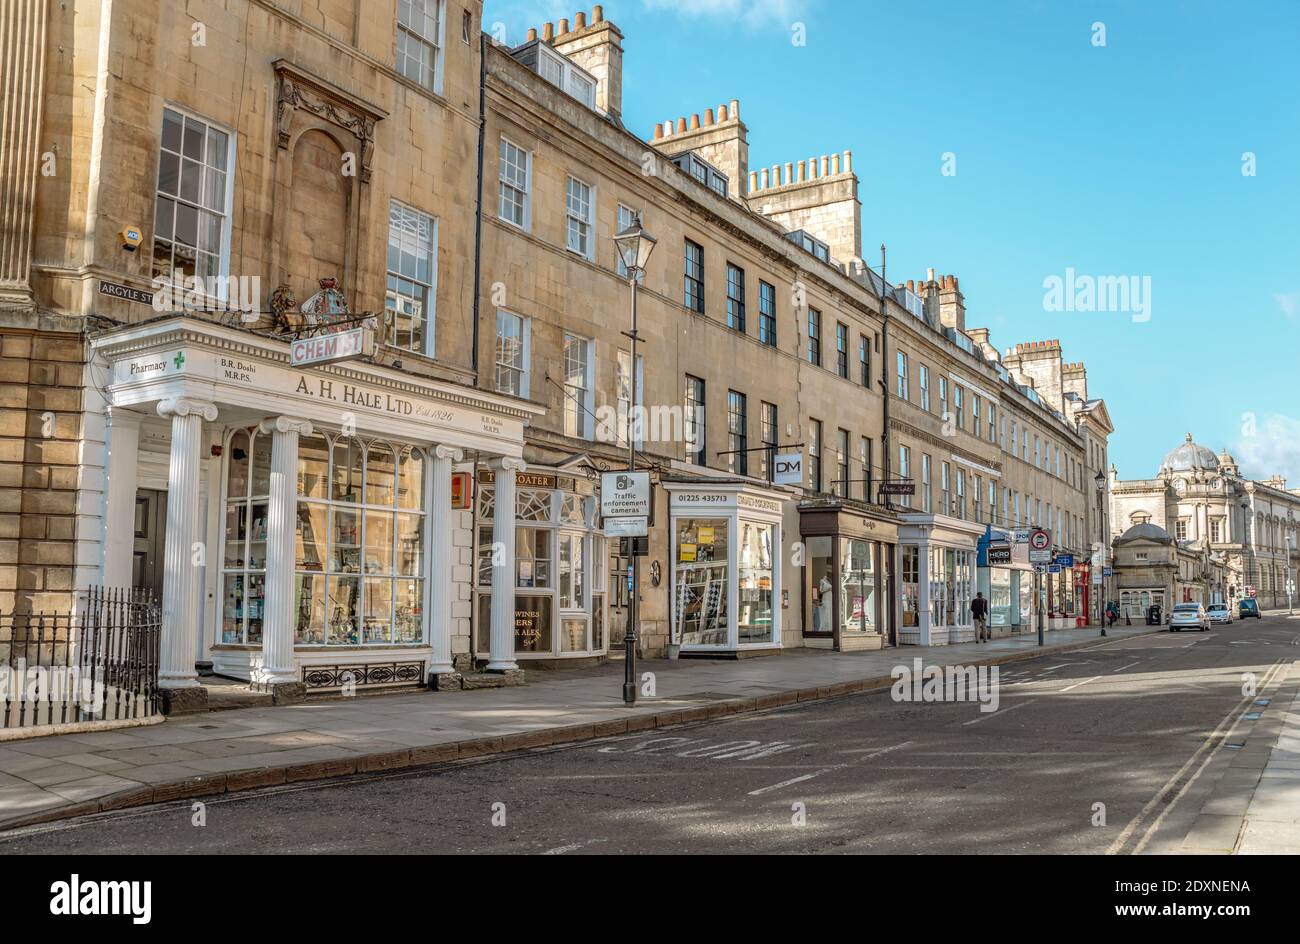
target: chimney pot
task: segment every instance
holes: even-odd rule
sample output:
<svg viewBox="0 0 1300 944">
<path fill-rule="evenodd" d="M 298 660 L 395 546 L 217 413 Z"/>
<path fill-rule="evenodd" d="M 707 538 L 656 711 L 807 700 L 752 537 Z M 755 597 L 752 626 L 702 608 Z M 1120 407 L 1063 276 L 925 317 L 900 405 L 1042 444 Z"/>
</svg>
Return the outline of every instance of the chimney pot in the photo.
<svg viewBox="0 0 1300 944">
<path fill-rule="evenodd" d="M 749 190 L 752 192 L 758 189 L 758 173 L 752 170 L 749 175 Z"/>
<path fill-rule="evenodd" d="M 794 167 L 793 162 L 787 162 L 784 167 L 784 182 L 787 184 L 793 183 L 794 179 Z"/>
<path fill-rule="evenodd" d="M 698 113 L 696 113 L 691 115 L 689 128 L 692 130 L 698 130 L 701 126 L 700 117 Z"/>
<path fill-rule="evenodd" d="M 820 176 L 825 177 L 829 175 L 829 157 L 824 155 L 820 159 Z"/>
<path fill-rule="evenodd" d="M 729 116 L 735 119 L 739 119 L 740 115 L 740 104 L 738 99 L 731 99 L 729 106 Z"/>
<path fill-rule="evenodd" d="M 715 122 L 715 116 L 712 109 L 706 109 L 703 115 L 703 124 L 706 126 L 713 126 Z"/>
<path fill-rule="evenodd" d="M 604 18 L 603 15 L 603 5 L 594 5 L 592 12 L 592 20 L 593 24 L 603 22 Z"/>
<path fill-rule="evenodd" d="M 575 13 L 574 24 L 574 30 L 584 28 L 586 25 L 586 16 L 585 12 L 580 11 Z"/>
<path fill-rule="evenodd" d="M 542 37 L 543 41 L 548 42 L 552 41 L 554 37 L 554 25 L 549 22 L 543 23 Z"/>
<path fill-rule="evenodd" d="M 806 166 L 805 161 L 797 161 L 797 182 L 805 182 Z"/>
<path fill-rule="evenodd" d="M 833 154 L 831 157 L 831 171 L 832 175 L 836 175 L 840 174 L 840 154 Z"/>
<path fill-rule="evenodd" d="M 927 270 L 927 281 L 933 281 L 935 277 L 935 271 L 933 267 L 929 267 Z"/>
<path fill-rule="evenodd" d="M 850 149 L 843 152 L 843 169 L 846 174 L 851 173 L 852 163 L 852 157 Z"/>
<path fill-rule="evenodd" d="M 727 120 L 727 112 L 725 106 L 719 106 L 716 110 L 716 119 L 719 124 Z"/>
<path fill-rule="evenodd" d="M 676 129 L 677 133 L 683 133 L 687 130 L 686 119 L 683 117 L 678 117 L 676 125 Z"/>
<path fill-rule="evenodd" d="M 663 128 L 661 124 L 657 123 L 656 124 L 653 131 L 652 137 L 655 140 L 661 139 L 663 136 Z"/>
<path fill-rule="evenodd" d="M 559 20 L 557 32 L 560 36 L 567 34 L 569 31 L 569 21 L 566 17 Z"/>
<path fill-rule="evenodd" d="M 761 174 L 760 181 L 761 179 L 760 189 L 767 189 L 769 185 L 769 171 L 766 167 L 761 170 Z"/>
<path fill-rule="evenodd" d="M 536 28 L 529 28 L 527 35 L 527 41 L 531 42 L 536 40 L 538 35 Z"/>
</svg>

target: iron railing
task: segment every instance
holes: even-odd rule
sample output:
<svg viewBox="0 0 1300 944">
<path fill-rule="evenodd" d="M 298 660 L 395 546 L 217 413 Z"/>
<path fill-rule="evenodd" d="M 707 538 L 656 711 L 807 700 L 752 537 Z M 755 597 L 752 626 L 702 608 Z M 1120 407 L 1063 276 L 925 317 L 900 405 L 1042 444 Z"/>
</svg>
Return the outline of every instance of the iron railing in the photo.
<svg viewBox="0 0 1300 944">
<path fill-rule="evenodd" d="M 83 594 L 75 613 L 0 614 L 0 729 L 65 724 L 88 721 L 144 718 L 160 712 L 158 679 L 161 618 L 159 606 L 148 592 L 134 589 L 92 587 Z"/>
</svg>

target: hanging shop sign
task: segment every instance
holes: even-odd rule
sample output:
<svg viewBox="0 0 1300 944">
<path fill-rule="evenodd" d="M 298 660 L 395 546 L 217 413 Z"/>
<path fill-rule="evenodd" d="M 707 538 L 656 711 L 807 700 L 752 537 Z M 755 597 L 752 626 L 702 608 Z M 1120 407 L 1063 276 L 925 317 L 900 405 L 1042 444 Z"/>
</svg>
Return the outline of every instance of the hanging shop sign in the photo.
<svg viewBox="0 0 1300 944">
<path fill-rule="evenodd" d="M 895 481 L 893 482 L 884 482 L 880 483 L 878 493 L 881 496 L 911 496 L 915 494 L 915 484 L 911 482 Z"/>
<path fill-rule="evenodd" d="M 1054 559 L 1054 563 L 1063 566 L 1061 567 L 1074 568 L 1074 558 L 1073 554 L 1067 553 L 1058 553 Z"/>
<path fill-rule="evenodd" d="M 987 561 L 990 566 L 1011 564 L 1012 552 L 1010 545 L 989 545 L 987 552 Z"/>
<path fill-rule="evenodd" d="M 803 481 L 803 453 L 786 453 L 774 455 L 773 484 L 780 485 L 801 485 Z"/>
<path fill-rule="evenodd" d="M 333 363 L 365 356 L 372 346 L 373 332 L 364 325 L 349 329 L 334 331 L 292 341 L 290 345 L 290 364 L 295 367 Z"/>
</svg>

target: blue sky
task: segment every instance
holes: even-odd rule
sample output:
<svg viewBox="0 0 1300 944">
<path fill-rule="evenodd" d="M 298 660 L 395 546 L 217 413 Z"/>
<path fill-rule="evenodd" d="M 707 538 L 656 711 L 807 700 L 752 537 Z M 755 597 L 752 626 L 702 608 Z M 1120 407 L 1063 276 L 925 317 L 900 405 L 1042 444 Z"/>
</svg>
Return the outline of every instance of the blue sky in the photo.
<svg viewBox="0 0 1300 944">
<path fill-rule="evenodd" d="M 866 260 L 878 266 L 881 241 L 888 243 L 890 281 L 919 277 L 930 267 L 960 277 L 970 326 L 988 326 L 1000 350 L 1027 339 L 1060 338 L 1067 360 L 1085 361 L 1091 395 L 1104 397 L 1116 425 L 1111 455 L 1123 478 L 1147 478 L 1187 431 L 1217 451 L 1228 446 L 1249 475 L 1283 474 L 1300 488 L 1300 2 L 1291 0 L 1121 2 L 1065 0 L 907 3 L 821 0 L 611 0 L 603 8 L 624 34 L 624 122 L 642 137 L 658 122 L 738 97 L 748 130 L 752 168 L 849 149 L 859 178 Z M 1127 312 L 1045 311 L 1045 278 L 1077 275 L 1150 277 L 1149 321 L 1137 321 Z M 487 0 L 483 28 L 504 22 L 508 43 L 521 43 L 527 27 L 572 16 L 580 4 L 550 0 Z M 1254 154 L 1254 176 L 1243 175 L 1244 153 Z M 955 174 L 942 174 L 945 153 L 955 155 Z M 1104 24 L 1105 46 L 1094 45 L 1095 23 Z"/>
</svg>

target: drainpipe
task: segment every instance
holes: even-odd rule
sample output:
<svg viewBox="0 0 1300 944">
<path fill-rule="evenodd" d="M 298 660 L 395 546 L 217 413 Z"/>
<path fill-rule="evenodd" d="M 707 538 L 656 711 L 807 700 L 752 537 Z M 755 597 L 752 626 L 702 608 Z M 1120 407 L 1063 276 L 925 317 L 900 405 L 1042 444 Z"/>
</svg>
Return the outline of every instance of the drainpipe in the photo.
<svg viewBox="0 0 1300 944">
<path fill-rule="evenodd" d="M 883 242 L 881 248 L 881 272 L 882 288 L 880 297 L 882 322 L 881 370 L 880 379 L 883 401 L 883 422 L 881 442 L 884 462 L 883 467 L 883 482 L 890 482 L 892 465 L 889 429 L 890 417 L 890 396 L 888 380 L 888 327 L 889 323 L 888 304 L 888 284 L 886 280 L 886 248 Z M 891 569 L 892 583 L 887 596 L 889 612 L 890 646 L 898 646 L 898 612 L 897 603 L 901 577 L 901 544 L 896 541 L 894 565 Z M 891 496 L 885 494 L 885 508 L 892 510 Z"/>
<path fill-rule="evenodd" d="M 475 231 L 474 246 L 474 269 L 472 315 L 472 342 L 471 361 L 474 387 L 480 386 L 479 367 L 481 271 L 482 213 L 484 172 L 485 130 L 486 59 L 487 51 L 487 34 L 480 31 L 480 61 L 477 151 Z"/>
</svg>

